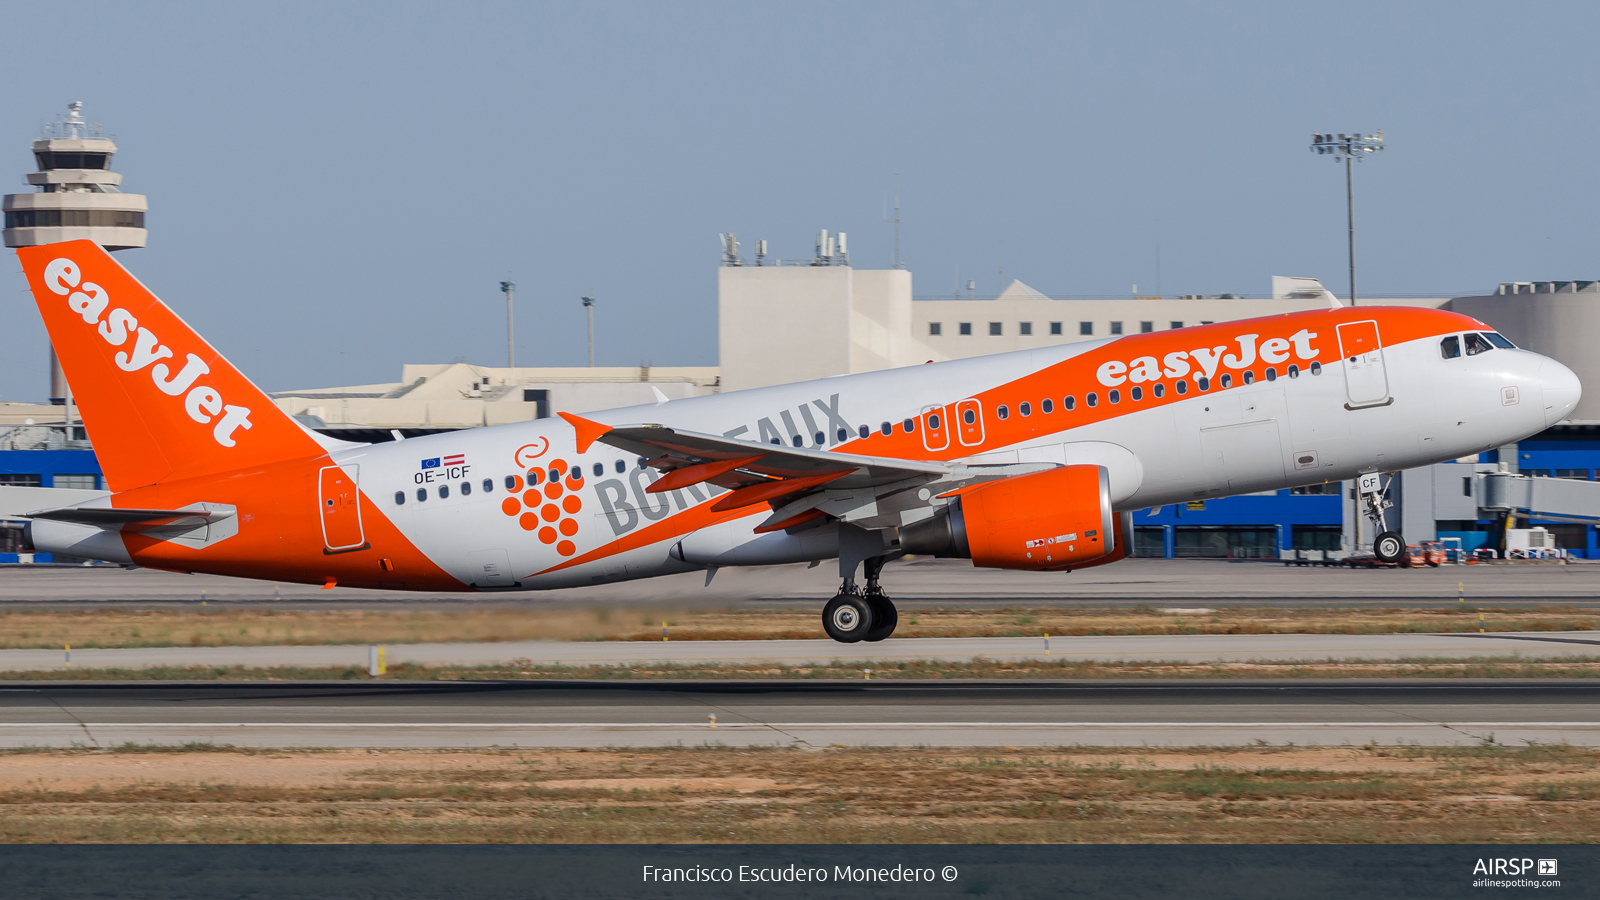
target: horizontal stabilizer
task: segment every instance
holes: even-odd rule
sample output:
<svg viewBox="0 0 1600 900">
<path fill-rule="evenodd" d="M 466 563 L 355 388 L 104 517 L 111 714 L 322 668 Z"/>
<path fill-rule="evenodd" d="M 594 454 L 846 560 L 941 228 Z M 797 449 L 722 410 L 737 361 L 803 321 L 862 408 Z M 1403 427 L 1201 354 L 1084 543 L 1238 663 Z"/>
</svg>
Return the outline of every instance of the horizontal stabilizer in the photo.
<svg viewBox="0 0 1600 900">
<path fill-rule="evenodd" d="M 233 515 L 231 511 L 209 510 L 177 510 L 67 507 L 35 511 L 25 514 L 25 518 L 44 519 L 105 527 L 136 523 L 154 522 L 163 520 L 194 519 L 217 520 Z"/>
</svg>

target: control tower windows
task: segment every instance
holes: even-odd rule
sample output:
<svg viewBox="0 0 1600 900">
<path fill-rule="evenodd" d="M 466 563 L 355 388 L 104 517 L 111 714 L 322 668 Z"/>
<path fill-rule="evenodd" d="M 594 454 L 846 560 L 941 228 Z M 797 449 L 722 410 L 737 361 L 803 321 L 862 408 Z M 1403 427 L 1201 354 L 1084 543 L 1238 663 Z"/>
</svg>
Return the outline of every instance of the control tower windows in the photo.
<svg viewBox="0 0 1600 900">
<path fill-rule="evenodd" d="M 144 228 L 144 212 L 127 210 L 83 209 L 36 209 L 9 211 L 5 213 L 5 228 L 60 227 L 117 227 Z"/>
<path fill-rule="evenodd" d="M 59 169 L 108 169 L 109 154 L 88 152 L 36 151 L 35 156 L 40 171 L 49 171 Z"/>
</svg>

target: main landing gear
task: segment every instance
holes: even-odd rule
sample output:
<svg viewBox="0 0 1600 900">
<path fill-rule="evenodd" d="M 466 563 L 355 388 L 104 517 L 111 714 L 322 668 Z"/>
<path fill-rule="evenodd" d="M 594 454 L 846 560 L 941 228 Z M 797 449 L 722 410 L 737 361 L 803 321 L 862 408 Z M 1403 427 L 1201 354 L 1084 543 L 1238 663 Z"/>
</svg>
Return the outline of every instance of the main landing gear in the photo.
<svg viewBox="0 0 1600 900">
<path fill-rule="evenodd" d="M 858 588 L 853 577 L 844 578 L 839 592 L 826 605 L 823 612 L 823 625 L 828 636 L 837 641 L 845 643 L 882 641 L 892 634 L 898 623 L 897 609 L 882 590 L 878 580 L 886 558 L 879 557 L 863 560 L 866 579 L 865 591 Z"/>
</svg>

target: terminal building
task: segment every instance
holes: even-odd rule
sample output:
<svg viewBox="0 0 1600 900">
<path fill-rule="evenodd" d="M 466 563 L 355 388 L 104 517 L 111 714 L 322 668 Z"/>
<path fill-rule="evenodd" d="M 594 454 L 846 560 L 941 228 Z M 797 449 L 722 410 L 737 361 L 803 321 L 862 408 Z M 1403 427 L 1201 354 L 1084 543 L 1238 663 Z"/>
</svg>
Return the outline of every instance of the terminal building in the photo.
<svg viewBox="0 0 1600 900">
<path fill-rule="evenodd" d="M 725 234 L 718 275 L 719 365 L 695 367 L 495 367 L 466 364 L 403 364 L 398 381 L 274 392 L 274 403 L 308 427 L 346 440 L 376 441 L 673 399 L 783 383 L 1317 308 L 1326 305 L 1321 284 L 1312 278 L 1274 277 L 1266 294 L 1052 298 L 1015 280 L 996 297 L 916 297 L 908 269 L 859 269 L 850 264 L 846 235 L 822 231 L 809 258 L 772 259 L 762 240 L 753 259 L 742 257 L 735 235 Z M 1137 556 L 1262 558 L 1286 549 L 1349 549 L 1357 546 L 1353 485 L 1336 483 L 1186 503 L 1135 512 Z M 1553 478 L 1594 480 L 1600 465 L 1600 387 L 1594 388 L 1567 421 L 1522 442 L 1466 459 L 1400 473 L 1389 521 L 1413 542 L 1453 536 L 1467 548 L 1498 545 L 1505 522 L 1480 519 L 1472 473 L 1502 468 Z M 1586 385 L 1600 386 L 1600 361 L 1588 349 L 1600 335 L 1600 281 L 1507 282 L 1479 296 L 1366 298 L 1361 305 L 1402 305 L 1452 309 L 1478 318 L 1523 347 L 1554 357 L 1572 368 Z M 71 409 L 69 388 L 53 381 L 52 404 L 0 403 L 0 484 L 99 487 L 98 466 Z M 11 213 L 43 208 L 35 198 L 58 192 L 92 194 L 117 188 L 108 165 L 115 146 L 62 149 L 53 138 L 33 145 L 41 172 L 28 176 L 38 191 L 5 198 L 8 247 L 86 236 L 117 248 L 143 246 L 143 196 L 116 209 L 140 216 L 83 227 L 116 229 L 101 235 L 59 233 Z M 1600 557 L 1595 525 L 1534 521 L 1554 534 L 1556 544 L 1586 558 Z M 16 559 L 16 542 L 0 527 L 0 562 Z M 78 159 L 37 156 L 41 153 L 83 153 Z"/>
</svg>

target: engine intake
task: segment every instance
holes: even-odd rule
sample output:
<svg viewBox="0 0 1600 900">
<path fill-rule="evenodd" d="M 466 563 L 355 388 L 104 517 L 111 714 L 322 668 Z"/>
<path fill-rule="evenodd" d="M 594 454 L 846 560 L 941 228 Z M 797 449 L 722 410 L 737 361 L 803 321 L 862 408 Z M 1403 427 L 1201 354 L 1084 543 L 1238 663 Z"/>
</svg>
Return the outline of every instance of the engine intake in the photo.
<svg viewBox="0 0 1600 900">
<path fill-rule="evenodd" d="M 1072 465 L 964 488 L 944 510 L 933 517 L 900 529 L 901 546 L 906 552 L 952 558 L 969 558 L 979 567 L 1033 570 L 1064 570 L 1118 560 L 1132 550 L 1128 544 L 1130 528 L 1122 528 L 1111 506 L 1109 472 L 1103 465 Z"/>
</svg>

